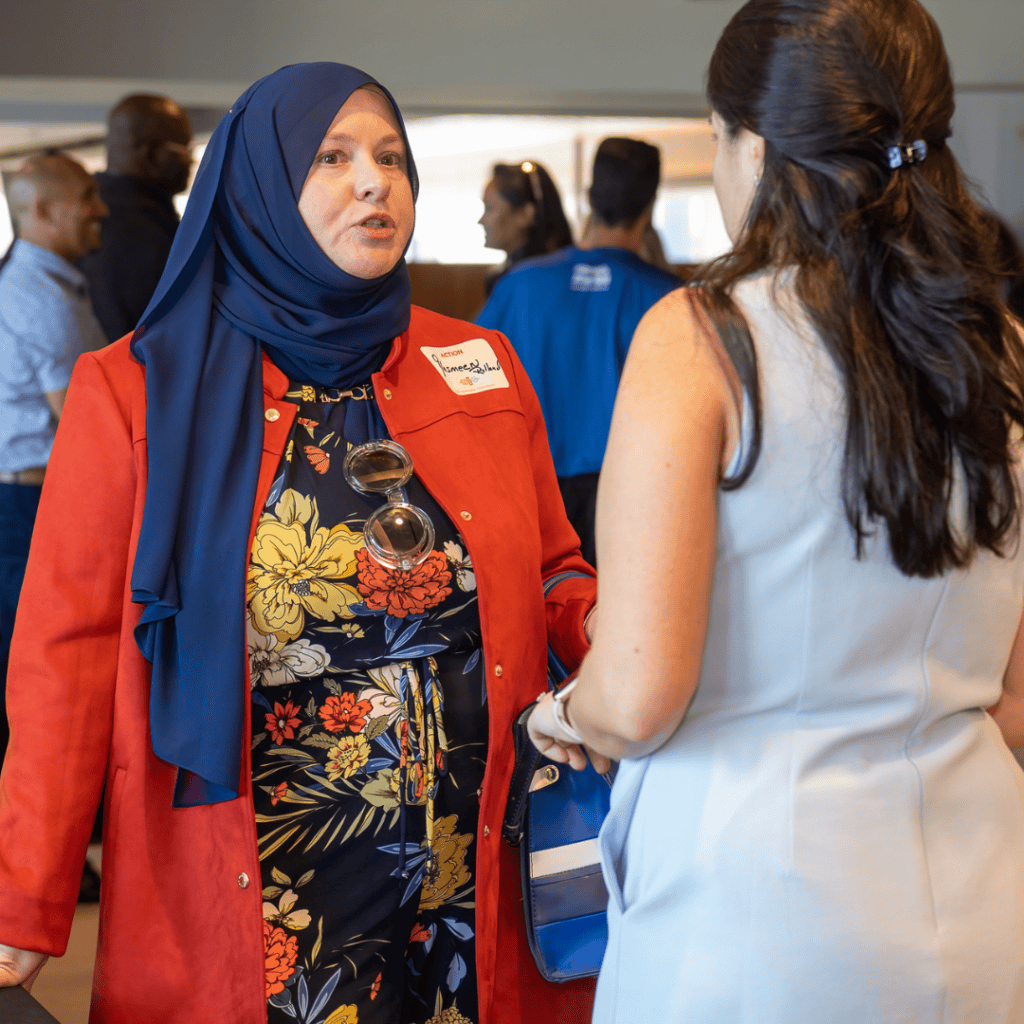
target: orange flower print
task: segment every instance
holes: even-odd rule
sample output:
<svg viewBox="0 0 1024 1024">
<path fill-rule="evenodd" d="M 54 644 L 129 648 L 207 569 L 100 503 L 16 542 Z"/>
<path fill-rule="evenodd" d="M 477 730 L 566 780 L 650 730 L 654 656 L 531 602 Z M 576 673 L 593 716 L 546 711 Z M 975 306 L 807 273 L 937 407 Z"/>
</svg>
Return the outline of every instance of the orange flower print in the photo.
<svg viewBox="0 0 1024 1024">
<path fill-rule="evenodd" d="M 286 795 L 288 786 L 287 783 L 279 783 L 274 789 L 271 798 L 271 805 L 276 806 L 279 801 Z"/>
<path fill-rule="evenodd" d="M 430 929 L 423 927 L 421 923 L 417 921 L 413 929 L 409 942 L 411 944 L 418 942 L 427 942 L 432 936 Z"/>
<path fill-rule="evenodd" d="M 276 744 L 280 746 L 284 740 L 294 738 L 294 727 L 300 725 L 300 719 L 296 717 L 300 709 L 289 700 L 283 707 L 279 702 L 275 702 L 273 713 L 266 713 L 266 721 L 267 729 Z"/>
<path fill-rule="evenodd" d="M 328 471 L 330 464 L 330 455 L 317 446 L 304 446 L 304 452 L 311 467 L 319 474 L 323 475 Z"/>
<path fill-rule="evenodd" d="M 405 770 L 406 782 L 406 799 L 417 804 L 425 803 L 424 794 L 426 786 L 426 775 L 423 763 L 411 759 L 408 736 L 409 728 L 408 720 L 403 720 L 398 727 L 400 755 L 398 768 L 392 774 L 389 781 L 390 788 L 397 800 L 401 800 L 401 787 L 403 770 Z"/>
<path fill-rule="evenodd" d="M 452 593 L 451 586 L 452 576 L 445 554 L 433 550 L 422 564 L 408 571 L 391 570 L 375 562 L 364 547 L 356 551 L 358 566 L 358 590 L 365 600 L 367 607 L 374 610 L 384 609 L 395 618 L 403 618 L 410 614 L 418 614 L 443 602 Z"/>
<path fill-rule="evenodd" d="M 340 732 L 346 729 L 354 733 L 362 731 L 366 723 L 366 717 L 374 708 L 369 700 L 356 700 L 352 693 L 345 693 L 340 696 L 329 696 L 317 714 L 324 720 L 325 728 L 331 732 Z"/>
<path fill-rule="evenodd" d="M 396 802 L 401 800 L 402 767 L 406 767 L 406 800 L 417 805 L 425 803 L 425 796 L 426 781 L 422 762 L 412 762 L 407 765 L 400 765 L 399 769 L 394 770 L 388 780 L 389 788 Z"/>
<path fill-rule="evenodd" d="M 264 920 L 265 974 L 266 999 L 284 990 L 286 981 L 294 974 L 298 950 L 298 940 L 296 936 L 289 936 L 283 929 L 273 926 Z"/>
</svg>

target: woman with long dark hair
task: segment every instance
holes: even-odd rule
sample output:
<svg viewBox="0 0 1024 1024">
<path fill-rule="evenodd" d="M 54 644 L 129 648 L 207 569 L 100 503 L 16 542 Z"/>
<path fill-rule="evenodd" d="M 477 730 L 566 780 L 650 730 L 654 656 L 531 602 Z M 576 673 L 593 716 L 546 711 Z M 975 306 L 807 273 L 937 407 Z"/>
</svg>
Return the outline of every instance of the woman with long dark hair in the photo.
<svg viewBox="0 0 1024 1024">
<path fill-rule="evenodd" d="M 533 966 L 522 925 L 518 860 L 500 841 L 500 824 L 513 767 L 511 721 L 544 684 L 547 646 L 578 663 L 595 584 L 562 507 L 536 398 L 508 343 L 499 334 L 412 307 L 405 254 L 414 226 L 417 173 L 400 113 L 389 92 L 356 68 L 325 62 L 285 67 L 247 89 L 212 135 L 159 288 L 133 335 L 78 361 L 44 486 L 12 648 L 8 695 L 12 739 L 0 786 L 0 985 L 30 983 L 44 959 L 65 949 L 96 804 L 106 781 L 100 936 L 90 1020 L 98 1022 L 369 1024 L 552 1024 L 588 1013 L 593 984 L 547 985 Z"/>
<path fill-rule="evenodd" d="M 483 195 L 484 211 L 479 221 L 485 232 L 485 246 L 505 251 L 507 260 L 486 280 L 486 294 L 490 295 L 496 282 L 523 259 L 556 251 L 572 244 L 572 233 L 564 212 L 557 187 L 549 172 L 539 163 L 527 159 L 518 164 L 496 164 Z"/>
<path fill-rule="evenodd" d="M 713 177 L 734 249 L 704 270 L 698 288 L 672 293 L 641 322 L 623 377 L 599 495 L 600 623 L 575 687 L 539 704 L 530 721 L 536 743 L 558 759 L 580 763 L 580 744 L 622 760 L 600 844 L 610 903 L 610 939 L 598 987 L 595 1022 L 814 1024 L 1011 1024 L 1024 1018 L 1024 779 L 1008 748 L 1024 742 L 1024 640 L 1017 640 L 1024 588 L 1020 463 L 1024 405 L 1024 344 L 1003 303 L 988 230 L 948 146 L 954 91 L 939 31 L 918 0 L 749 0 L 730 21 L 712 57 L 707 90 L 718 144 Z"/>
</svg>

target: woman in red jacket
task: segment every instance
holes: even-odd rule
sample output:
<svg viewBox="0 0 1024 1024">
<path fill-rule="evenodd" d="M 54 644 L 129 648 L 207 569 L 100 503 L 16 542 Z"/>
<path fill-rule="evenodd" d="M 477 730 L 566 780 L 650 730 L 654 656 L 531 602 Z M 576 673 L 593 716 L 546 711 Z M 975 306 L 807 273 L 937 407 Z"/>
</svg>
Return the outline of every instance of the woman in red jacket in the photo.
<svg viewBox="0 0 1024 1024">
<path fill-rule="evenodd" d="M 517 858 L 500 844 L 500 821 L 512 767 L 510 721 L 543 687 L 546 644 L 572 665 L 585 653 L 584 618 L 594 603 L 595 582 L 563 513 L 536 398 L 503 336 L 411 307 L 404 256 L 413 228 L 417 178 L 400 115 L 390 95 L 368 76 L 341 64 L 288 67 L 254 85 L 236 104 L 212 138 L 160 287 L 135 335 L 79 362 L 48 472 L 12 652 L 8 697 L 13 738 L 0 783 L 0 967 L 8 984 L 29 980 L 45 956 L 64 952 L 93 809 L 107 781 L 101 930 L 92 1020 L 385 1024 L 586 1020 L 590 987 L 547 985 L 535 971 L 522 932 Z"/>
</svg>

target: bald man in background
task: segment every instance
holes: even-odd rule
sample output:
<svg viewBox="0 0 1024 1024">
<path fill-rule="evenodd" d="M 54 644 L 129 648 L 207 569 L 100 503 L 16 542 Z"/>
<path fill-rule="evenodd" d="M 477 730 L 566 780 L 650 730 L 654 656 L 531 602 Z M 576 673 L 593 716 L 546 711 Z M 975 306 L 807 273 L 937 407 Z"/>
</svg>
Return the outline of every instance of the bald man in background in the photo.
<svg viewBox="0 0 1024 1024">
<path fill-rule="evenodd" d="M 100 250 L 82 259 L 78 265 L 87 278 L 95 312 L 110 342 L 134 330 L 158 283 L 180 220 L 172 199 L 187 188 L 192 162 L 192 133 L 188 117 L 174 101 L 160 95 L 138 94 L 123 98 L 110 110 L 107 120 L 107 170 L 96 176 L 101 197 L 109 209 Z"/>
<path fill-rule="evenodd" d="M 44 474 L 75 360 L 84 352 L 102 347 L 107 341 L 90 305 L 86 280 L 73 262 L 100 246 L 101 224 L 107 213 L 94 179 L 81 164 L 58 152 L 32 158 L 8 179 L 8 200 L 17 235 L 10 257 L 0 273 L 0 762 L 8 739 L 4 694 L 10 638 Z"/>
</svg>

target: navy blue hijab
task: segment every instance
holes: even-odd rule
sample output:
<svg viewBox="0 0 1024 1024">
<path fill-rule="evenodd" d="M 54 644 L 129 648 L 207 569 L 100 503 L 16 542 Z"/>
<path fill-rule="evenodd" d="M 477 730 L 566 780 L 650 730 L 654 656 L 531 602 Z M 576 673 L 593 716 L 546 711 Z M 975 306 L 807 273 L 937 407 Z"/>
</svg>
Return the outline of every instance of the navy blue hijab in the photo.
<svg viewBox="0 0 1024 1024">
<path fill-rule="evenodd" d="M 298 213 L 298 199 L 322 140 L 344 101 L 359 87 L 378 82 L 356 68 L 327 62 L 288 66 L 254 84 L 238 100 L 210 139 L 159 285 L 135 333 L 131 351 L 146 368 L 148 476 L 143 516 L 131 582 L 134 601 L 145 606 L 135 636 L 140 649 L 153 666 L 150 721 L 154 753 L 178 768 L 174 806 L 215 803 L 238 796 L 242 749 L 245 639 L 242 597 L 248 564 L 247 544 L 263 442 L 262 350 L 292 379 L 343 388 L 366 381 L 386 360 L 393 339 L 409 326 L 410 284 L 404 258 L 385 276 L 365 281 L 343 272 L 321 250 Z M 401 115 L 392 97 L 384 89 L 408 149 L 408 175 L 415 198 L 418 182 Z"/>
</svg>

